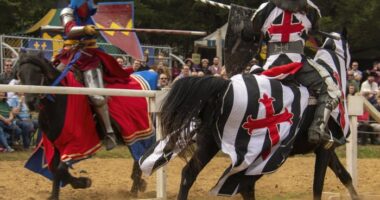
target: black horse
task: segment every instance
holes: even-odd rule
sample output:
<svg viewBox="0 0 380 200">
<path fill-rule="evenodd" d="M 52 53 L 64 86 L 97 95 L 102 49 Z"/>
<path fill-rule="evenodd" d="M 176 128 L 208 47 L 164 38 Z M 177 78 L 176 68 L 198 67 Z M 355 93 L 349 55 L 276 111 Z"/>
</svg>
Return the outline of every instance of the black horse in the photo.
<svg viewBox="0 0 380 200">
<path fill-rule="evenodd" d="M 48 139 L 49 141 L 53 142 L 60 136 L 60 132 L 63 128 L 66 112 L 67 95 L 54 95 L 54 101 L 49 100 L 46 95 L 36 94 L 26 94 L 26 102 L 30 110 L 39 110 L 39 116 L 38 121 L 41 129 Z M 16 72 L 22 84 L 29 85 L 43 85 L 47 86 L 52 84 L 55 79 L 60 75 L 60 72 L 55 69 L 48 60 L 45 59 L 43 53 L 35 54 L 29 54 L 25 53 L 20 56 Z M 51 171 L 53 175 L 53 182 L 52 193 L 49 199 L 59 199 L 60 186 L 61 182 L 71 185 L 74 189 L 80 189 L 89 188 L 91 185 L 91 179 L 86 177 L 74 177 L 69 172 L 69 167 L 66 162 L 62 162 L 60 153 L 55 147 L 55 152 L 52 164 Z M 131 176 L 133 183 L 132 187 L 130 191 L 132 196 L 137 196 L 138 191 L 144 192 L 146 188 L 146 183 L 144 179 L 142 179 L 142 173 L 136 160 L 133 165 L 133 170 Z M 117 133 L 121 133 L 118 125 L 115 120 L 111 120 L 114 128 Z M 102 131 L 97 132 L 101 135 L 98 137 L 102 138 Z M 102 129 L 101 127 L 97 126 L 98 130 Z"/>
<path fill-rule="evenodd" d="M 191 149 L 192 157 L 182 171 L 182 178 L 178 198 L 182 200 L 187 199 L 189 191 L 199 173 L 216 154 L 221 148 L 221 137 L 219 133 L 220 128 L 226 126 L 226 120 L 228 113 L 223 113 L 225 107 L 233 107 L 232 102 L 226 100 L 231 93 L 231 80 L 226 80 L 219 78 L 213 77 L 195 78 L 192 77 L 178 80 L 174 85 L 162 107 L 161 123 L 164 136 L 169 136 L 168 144 L 163 150 L 165 159 L 170 160 L 173 150 L 182 142 L 182 148 L 189 147 L 196 134 L 196 150 Z M 358 195 L 352 183 L 352 178 L 339 160 L 335 152 L 336 145 L 329 149 L 325 149 L 322 145 L 317 145 L 309 143 L 307 139 L 307 131 L 313 117 L 316 105 L 307 107 L 300 124 L 300 129 L 295 139 L 290 155 L 303 154 L 314 152 L 316 156 L 313 192 L 314 199 L 321 199 L 327 166 L 332 170 L 349 191 L 352 199 L 358 199 Z M 234 179 L 239 181 L 237 193 L 240 193 L 244 199 L 255 199 L 254 189 L 256 181 L 260 179 L 262 175 L 247 176 L 243 173 L 234 174 Z M 331 53 L 335 59 L 342 59 L 346 65 L 349 57 L 345 40 L 335 41 L 328 39 L 325 44 L 326 50 Z M 329 128 L 336 138 L 340 138 L 344 137 L 341 128 L 331 119 L 329 123 Z M 257 79 L 251 75 L 243 75 L 243 79 Z M 345 70 L 347 66 L 334 66 L 340 68 Z M 140 165 L 143 166 L 144 158 L 140 160 Z M 152 149 L 147 153 L 152 153 Z"/>
</svg>

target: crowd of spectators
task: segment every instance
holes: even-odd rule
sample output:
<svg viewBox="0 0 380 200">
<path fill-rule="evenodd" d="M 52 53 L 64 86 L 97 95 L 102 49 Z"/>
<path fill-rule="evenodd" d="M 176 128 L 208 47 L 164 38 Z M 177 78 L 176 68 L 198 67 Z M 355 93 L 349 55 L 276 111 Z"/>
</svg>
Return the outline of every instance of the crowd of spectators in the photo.
<svg viewBox="0 0 380 200">
<path fill-rule="evenodd" d="M 25 102 L 25 98 L 23 94 L 10 92 L 6 93 L 4 92 L 0 92 L 0 152 L 15 152 L 15 146 L 19 146 L 21 150 L 30 150 L 32 136 L 35 132 L 38 127 L 38 124 L 36 120 L 33 120 L 32 116 Z M 14 64 L 12 60 L 5 60 L 3 65 L 5 70 L 0 75 L 0 84 L 7 84 L 16 85 L 20 83 L 15 77 L 13 73 L 13 64 Z"/>
<path fill-rule="evenodd" d="M 360 65 L 358 61 L 353 61 L 350 68 L 347 72 L 348 95 L 361 95 L 371 103 L 380 112 L 380 90 L 379 86 L 380 82 L 380 62 L 374 62 L 372 68 L 362 71 L 359 69 Z M 377 145 L 380 144 L 380 124 L 376 122 L 370 117 L 369 113 L 365 110 L 364 114 L 358 118 L 359 122 L 359 128 L 358 126 L 359 134 L 358 140 L 359 144 L 365 145 L 369 143 Z"/>
<path fill-rule="evenodd" d="M 202 77 L 206 75 L 209 75 L 226 78 L 224 67 L 221 65 L 218 57 L 215 57 L 211 65 L 209 65 L 209 60 L 205 58 L 201 60 L 200 64 L 195 64 L 191 58 L 188 58 L 184 60 L 182 65 L 177 62 L 173 62 L 172 66 L 170 69 L 164 58 L 159 56 L 156 60 L 155 65 L 149 66 L 147 64 L 147 60 L 134 60 L 130 66 L 126 66 L 124 57 L 115 57 L 121 66 L 122 65 L 124 69 L 132 68 L 135 72 L 139 71 L 150 70 L 156 71 L 158 73 L 159 77 L 157 84 L 158 89 L 166 88 L 170 88 L 173 83 L 179 79 L 186 77 Z"/>
</svg>

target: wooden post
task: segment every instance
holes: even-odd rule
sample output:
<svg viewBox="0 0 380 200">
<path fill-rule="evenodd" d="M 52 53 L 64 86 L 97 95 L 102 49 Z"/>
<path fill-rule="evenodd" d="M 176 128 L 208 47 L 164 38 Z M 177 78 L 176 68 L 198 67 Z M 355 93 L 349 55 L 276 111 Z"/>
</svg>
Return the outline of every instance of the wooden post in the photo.
<svg viewBox="0 0 380 200">
<path fill-rule="evenodd" d="M 225 63 L 223 61 L 223 39 L 225 38 L 222 38 L 222 30 L 220 27 L 217 31 L 216 40 L 216 56 L 219 57 L 221 67 L 223 64 L 221 63 Z"/>
<path fill-rule="evenodd" d="M 162 139 L 161 126 L 161 120 L 159 114 L 160 109 L 164 98 L 169 90 L 162 90 L 157 92 L 154 99 L 151 100 L 155 101 L 150 103 L 152 104 L 153 102 L 152 112 L 156 113 L 156 140 L 158 140 Z M 156 195 L 157 199 L 167 200 L 166 183 L 166 166 L 163 167 L 157 170 L 156 175 Z"/>
<path fill-rule="evenodd" d="M 349 96 L 348 99 L 348 109 L 350 121 L 350 127 L 351 133 L 348 139 L 350 141 L 349 142 L 346 146 L 346 155 L 347 169 L 350 174 L 351 174 L 354 186 L 357 187 L 357 134 L 357 116 L 359 116 L 363 114 L 363 97 L 359 96 Z"/>
</svg>

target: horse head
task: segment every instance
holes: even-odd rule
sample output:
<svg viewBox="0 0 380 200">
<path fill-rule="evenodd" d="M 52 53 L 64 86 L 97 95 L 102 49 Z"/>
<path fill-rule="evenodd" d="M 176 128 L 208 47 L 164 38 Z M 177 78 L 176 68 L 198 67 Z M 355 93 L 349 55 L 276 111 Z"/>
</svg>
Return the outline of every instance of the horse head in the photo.
<svg viewBox="0 0 380 200">
<path fill-rule="evenodd" d="M 326 38 L 326 39 L 321 48 L 333 51 L 334 53 L 344 60 L 346 65 L 346 69 L 348 69 L 351 57 L 350 58 L 349 47 L 347 40 L 347 32 L 346 28 L 344 28 L 341 33 L 332 32 L 331 34 L 334 35 L 340 36 L 341 39 L 339 40 L 334 39 L 330 38 Z"/>
<path fill-rule="evenodd" d="M 17 65 L 15 69 L 15 73 L 21 84 L 26 85 L 37 85 L 35 86 L 49 85 L 49 83 L 52 83 L 59 74 L 59 73 L 52 65 L 50 61 L 45 58 L 42 52 L 35 54 L 23 52 L 24 53 L 20 53 L 20 57 Z M 27 105 L 31 111 L 38 109 L 40 101 L 44 96 L 40 94 L 26 94 L 25 96 Z"/>
</svg>

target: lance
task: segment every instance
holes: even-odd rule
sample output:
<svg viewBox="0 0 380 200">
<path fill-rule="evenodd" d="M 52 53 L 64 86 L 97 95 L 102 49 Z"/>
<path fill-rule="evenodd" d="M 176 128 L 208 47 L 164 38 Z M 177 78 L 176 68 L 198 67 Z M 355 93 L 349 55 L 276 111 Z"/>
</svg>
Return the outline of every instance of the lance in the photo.
<svg viewBox="0 0 380 200">
<path fill-rule="evenodd" d="M 137 28 L 94 28 L 98 31 L 104 31 L 108 32 L 109 31 L 128 32 L 136 32 L 145 33 L 164 34 L 183 35 L 199 36 L 203 36 L 207 35 L 207 32 L 201 31 L 181 30 L 158 29 L 153 29 Z M 45 26 L 41 26 L 41 31 L 50 32 L 55 32 L 60 33 L 64 32 L 64 27 L 60 26 L 54 26 L 49 25 Z"/>
<path fill-rule="evenodd" d="M 221 3 L 215 2 L 216 1 L 206 0 L 194 0 L 197 1 L 210 5 L 225 9 L 229 9 L 230 11 L 231 7 L 231 6 Z M 321 31 L 317 31 L 313 33 L 318 34 L 335 40 L 339 40 L 342 38 L 337 34 L 333 34 Z"/>
<path fill-rule="evenodd" d="M 230 9 L 231 7 L 231 6 L 221 3 L 209 0 L 195 0 L 206 4 L 207 4 L 218 7 L 225 9 Z"/>
</svg>

